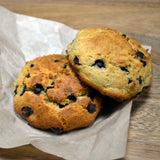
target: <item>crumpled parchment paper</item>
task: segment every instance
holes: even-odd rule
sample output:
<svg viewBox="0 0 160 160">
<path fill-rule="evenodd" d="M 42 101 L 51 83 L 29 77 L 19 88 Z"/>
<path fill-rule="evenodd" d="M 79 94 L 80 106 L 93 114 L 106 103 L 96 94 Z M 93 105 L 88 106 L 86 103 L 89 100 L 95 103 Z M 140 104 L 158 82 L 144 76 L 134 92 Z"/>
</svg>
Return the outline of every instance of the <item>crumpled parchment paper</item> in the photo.
<svg viewBox="0 0 160 160">
<path fill-rule="evenodd" d="M 24 66 L 26 61 L 32 60 L 36 57 L 51 54 L 65 54 L 67 45 L 73 40 L 77 32 L 77 31 L 63 24 L 57 22 L 45 20 L 13 13 L 0 6 L 0 148 L 11 148 L 23 145 L 30 144 L 45 152 L 61 157 L 68 160 L 108 160 L 121 158 L 125 156 L 129 123 L 132 101 L 127 102 L 109 116 L 99 116 L 94 123 L 90 127 L 83 129 L 73 131 L 60 135 L 55 135 L 54 133 L 38 130 L 28 125 L 27 122 L 17 115 L 14 110 L 13 101 L 12 84 L 16 79 L 20 70 Z M 147 48 L 151 51 L 151 46 Z"/>
</svg>

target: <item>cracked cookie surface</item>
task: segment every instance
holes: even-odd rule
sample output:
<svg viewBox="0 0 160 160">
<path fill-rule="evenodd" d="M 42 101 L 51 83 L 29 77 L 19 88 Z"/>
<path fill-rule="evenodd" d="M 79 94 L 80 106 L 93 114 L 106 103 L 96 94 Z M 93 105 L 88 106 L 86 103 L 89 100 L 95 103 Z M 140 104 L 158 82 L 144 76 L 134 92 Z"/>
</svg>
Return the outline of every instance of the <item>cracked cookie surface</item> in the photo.
<svg viewBox="0 0 160 160">
<path fill-rule="evenodd" d="M 92 124 L 99 112 L 101 107 L 101 98 L 96 95 L 91 94 L 91 89 L 80 81 L 69 65 L 68 60 L 66 55 L 49 55 L 47 56 L 39 57 L 29 62 L 26 62 L 26 65 L 22 69 L 18 76 L 17 80 L 14 84 L 14 103 L 15 111 L 23 118 L 28 121 L 30 125 L 44 130 L 49 129 L 56 133 L 60 133 L 78 128 L 86 127 Z"/>
<path fill-rule="evenodd" d="M 138 42 L 134 40 L 130 37 L 118 31 L 106 28 L 91 28 L 89 29 L 83 29 L 78 32 L 73 42 L 68 45 L 67 53 L 69 57 L 69 62 L 77 72 L 81 80 L 97 90 L 102 94 L 110 97 L 115 99 L 119 101 L 123 101 L 131 98 L 142 91 L 144 87 L 148 87 L 151 83 L 152 79 L 152 67 L 151 56 Z"/>
</svg>

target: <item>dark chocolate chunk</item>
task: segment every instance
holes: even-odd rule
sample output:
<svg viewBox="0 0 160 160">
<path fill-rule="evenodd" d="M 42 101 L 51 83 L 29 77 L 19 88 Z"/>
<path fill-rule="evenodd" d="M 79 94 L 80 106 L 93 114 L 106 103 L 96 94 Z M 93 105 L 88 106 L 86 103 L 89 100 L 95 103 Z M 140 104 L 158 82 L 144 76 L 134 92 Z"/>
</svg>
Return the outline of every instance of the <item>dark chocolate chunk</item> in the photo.
<svg viewBox="0 0 160 160">
<path fill-rule="evenodd" d="M 142 80 L 140 76 L 139 78 L 136 79 L 139 81 L 139 84 L 143 83 L 142 82 Z"/>
<path fill-rule="evenodd" d="M 34 94 L 35 94 L 39 95 L 41 91 L 45 90 L 44 89 L 42 85 L 40 84 L 36 84 L 36 87 L 34 89 Z"/>
<path fill-rule="evenodd" d="M 61 105 L 60 103 L 59 108 L 63 108 L 67 105 Z"/>
<path fill-rule="evenodd" d="M 74 93 L 73 93 L 67 97 L 68 99 L 74 102 L 78 99 L 74 96 Z"/>
<path fill-rule="evenodd" d="M 132 83 L 132 80 L 130 79 L 128 79 L 128 84 Z"/>
<path fill-rule="evenodd" d="M 96 60 L 94 64 L 91 66 L 97 66 L 99 68 L 105 68 L 105 64 L 104 64 L 103 60 Z"/>
<path fill-rule="evenodd" d="M 24 83 L 23 88 L 23 89 L 20 95 L 21 97 L 23 95 L 26 90 L 26 85 Z"/>
<path fill-rule="evenodd" d="M 46 90 L 51 89 L 53 89 L 55 87 L 53 86 L 49 87 L 47 87 Z"/>
<path fill-rule="evenodd" d="M 31 68 L 35 65 L 33 64 L 31 64 L 30 67 Z"/>
<path fill-rule="evenodd" d="M 26 117 L 29 117 L 32 113 L 33 115 L 33 112 L 31 108 L 27 106 L 25 107 L 23 107 L 22 110 L 22 115 Z"/>
<path fill-rule="evenodd" d="M 76 56 L 75 55 L 74 62 L 76 65 L 81 65 L 79 62 L 79 58 Z"/>
<path fill-rule="evenodd" d="M 121 67 L 121 70 L 126 72 L 130 72 L 129 71 L 127 67 Z"/>
<path fill-rule="evenodd" d="M 54 60 L 54 62 L 59 62 L 59 60 Z"/>
<path fill-rule="evenodd" d="M 121 34 L 123 35 L 121 36 L 126 38 L 126 34 Z"/>
<path fill-rule="evenodd" d="M 140 60 L 143 64 L 144 68 L 146 66 L 146 62 L 142 60 Z"/>
<path fill-rule="evenodd" d="M 64 69 L 67 68 L 67 64 L 66 63 L 63 67 Z"/>
<path fill-rule="evenodd" d="M 14 91 L 14 95 L 18 94 L 17 93 L 18 86 L 16 86 Z"/>
<path fill-rule="evenodd" d="M 45 91 L 46 92 L 48 91 L 46 90 L 52 89 L 55 87 L 53 86 L 49 87 L 47 87 Z"/>
<path fill-rule="evenodd" d="M 54 81 L 50 84 L 53 85 L 54 85 Z"/>
<path fill-rule="evenodd" d="M 139 51 L 138 50 L 136 54 L 137 56 L 138 57 L 139 57 L 143 59 L 145 55 L 141 52 Z"/>
<path fill-rule="evenodd" d="M 61 134 L 63 131 L 63 129 L 57 128 L 51 128 L 52 131 L 57 134 Z"/>
<path fill-rule="evenodd" d="M 30 76 L 30 73 L 28 73 L 26 77 L 27 78 L 31 77 Z"/>
<path fill-rule="evenodd" d="M 96 110 L 96 105 L 95 105 L 91 103 L 87 106 L 88 113 L 89 112 L 90 113 L 94 113 Z"/>
</svg>

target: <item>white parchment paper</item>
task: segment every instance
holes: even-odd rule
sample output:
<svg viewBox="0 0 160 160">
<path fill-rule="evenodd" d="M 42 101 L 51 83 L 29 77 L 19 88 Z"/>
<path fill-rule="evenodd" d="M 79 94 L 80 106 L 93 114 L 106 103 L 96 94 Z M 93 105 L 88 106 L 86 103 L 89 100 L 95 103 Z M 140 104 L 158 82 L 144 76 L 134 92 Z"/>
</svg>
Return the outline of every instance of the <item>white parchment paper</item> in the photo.
<svg viewBox="0 0 160 160">
<path fill-rule="evenodd" d="M 20 70 L 24 66 L 26 61 L 32 60 L 36 57 L 51 54 L 65 54 L 67 45 L 73 40 L 77 32 L 77 31 L 63 24 L 57 22 L 45 20 L 13 13 L 0 6 L 0 148 L 11 148 L 23 145 L 30 144 L 45 152 L 61 157 L 67 160 L 107 160 L 120 158 L 125 156 L 128 131 L 131 107 L 132 105 L 132 100 L 126 103 L 112 114 L 109 117 L 103 116 L 98 117 L 94 123 L 94 124 L 87 128 L 74 131 L 60 135 L 56 135 L 53 133 L 42 131 L 29 126 L 23 119 L 16 115 L 13 104 L 12 84 L 16 79 Z M 145 46 L 150 50 L 152 48 Z"/>
</svg>

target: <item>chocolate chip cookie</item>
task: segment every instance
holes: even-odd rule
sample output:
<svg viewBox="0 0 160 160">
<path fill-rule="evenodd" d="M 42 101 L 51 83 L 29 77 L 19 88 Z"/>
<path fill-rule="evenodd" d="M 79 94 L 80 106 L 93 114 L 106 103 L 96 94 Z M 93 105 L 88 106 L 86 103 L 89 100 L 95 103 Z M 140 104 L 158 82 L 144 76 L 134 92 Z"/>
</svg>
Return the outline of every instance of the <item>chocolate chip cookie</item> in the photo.
<svg viewBox="0 0 160 160">
<path fill-rule="evenodd" d="M 87 127 L 93 123 L 101 108 L 101 98 L 94 94 L 91 89 L 80 81 L 69 65 L 68 60 L 66 55 L 49 55 L 47 56 L 39 57 L 31 61 L 27 62 L 20 72 L 17 80 L 14 84 L 14 103 L 15 111 L 23 118 L 28 121 L 31 126 L 45 130 L 50 129 L 56 133 L 61 133 L 65 131 L 69 131 L 78 128 Z"/>
<path fill-rule="evenodd" d="M 73 42 L 68 45 L 67 53 L 69 57 L 69 61 L 72 66 L 78 74 L 81 80 L 90 86 L 96 89 L 102 94 L 110 97 L 115 99 L 119 101 L 123 101 L 131 98 L 142 91 L 144 87 L 150 86 L 152 79 L 152 67 L 151 56 L 138 42 L 134 40 L 130 37 L 118 31 L 106 28 L 92 28 L 90 29 L 83 29 L 78 32 Z"/>
</svg>

